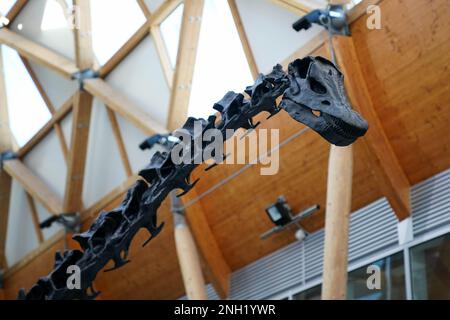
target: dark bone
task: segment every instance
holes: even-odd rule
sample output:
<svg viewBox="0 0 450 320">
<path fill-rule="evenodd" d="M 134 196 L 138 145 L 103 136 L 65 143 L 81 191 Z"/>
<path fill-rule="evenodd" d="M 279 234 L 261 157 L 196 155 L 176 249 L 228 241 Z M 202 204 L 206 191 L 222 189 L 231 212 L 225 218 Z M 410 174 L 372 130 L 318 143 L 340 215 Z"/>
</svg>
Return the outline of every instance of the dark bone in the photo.
<svg viewBox="0 0 450 320">
<path fill-rule="evenodd" d="M 40 279 L 27 293 L 22 289 L 19 294 L 19 299 L 93 299 L 100 293 L 93 291 L 93 282 L 97 274 L 111 259 L 114 263 L 113 269 L 118 268 L 129 262 L 127 258 L 129 247 L 133 238 L 142 227 L 150 232 L 150 238 L 144 245 L 161 231 L 163 224 L 157 225 L 157 210 L 170 192 L 175 189 L 182 189 L 182 194 L 188 192 L 195 184 L 190 182 L 190 175 L 197 165 L 192 161 L 188 164 L 175 165 L 171 160 L 170 153 L 157 153 L 153 156 L 149 165 L 138 174 L 147 181 L 140 180 L 131 188 L 120 206 L 109 212 L 102 212 L 87 231 L 73 237 L 79 243 L 83 251 L 73 250 L 65 252 L 63 256 L 58 253 L 55 258 L 55 268 L 49 275 Z M 247 88 L 245 92 L 251 97 L 246 100 L 243 95 L 229 91 L 214 107 L 221 115 L 221 119 L 216 125 L 216 116 L 211 116 L 208 120 L 200 119 L 204 131 L 210 128 L 218 128 L 226 140 L 226 129 L 251 129 L 255 127 L 252 121 L 253 117 L 263 111 L 268 112 L 271 117 L 283 108 L 296 120 L 310 127 L 331 143 L 338 145 L 348 145 L 367 132 L 367 122 L 351 109 L 344 91 L 342 74 L 327 59 L 308 57 L 291 63 L 287 75 L 278 64 L 268 76 L 260 75 L 253 86 Z M 81 271 L 81 290 L 69 290 L 66 285 L 68 277 L 66 270 L 69 265 L 77 265 Z M 196 138 L 192 136 L 195 119 L 189 118 L 183 128 L 191 132 L 191 143 Z M 319 110 L 321 115 L 316 117 L 311 110 Z M 281 104 L 277 105 L 276 100 L 284 94 Z M 212 142 L 202 142 L 203 149 Z M 193 154 L 191 160 L 199 155 Z M 324 105 L 325 100 L 330 103 Z"/>
</svg>

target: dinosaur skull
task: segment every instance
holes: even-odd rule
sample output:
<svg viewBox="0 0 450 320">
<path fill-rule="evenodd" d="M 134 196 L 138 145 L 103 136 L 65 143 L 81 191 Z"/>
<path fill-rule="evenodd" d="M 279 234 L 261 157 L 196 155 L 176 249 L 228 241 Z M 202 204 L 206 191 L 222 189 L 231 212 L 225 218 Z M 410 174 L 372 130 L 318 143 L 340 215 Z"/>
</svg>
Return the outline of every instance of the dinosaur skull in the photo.
<svg viewBox="0 0 450 320">
<path fill-rule="evenodd" d="M 290 80 L 290 86 L 285 92 L 281 106 L 296 120 L 310 127 L 331 143 L 340 146 L 346 146 L 352 143 L 359 137 L 363 136 L 368 128 L 368 124 L 356 111 L 352 110 L 344 89 L 344 79 L 342 74 L 332 63 L 325 59 L 320 57 L 307 57 L 303 59 L 298 59 L 294 61 L 289 65 L 288 72 Z"/>
</svg>

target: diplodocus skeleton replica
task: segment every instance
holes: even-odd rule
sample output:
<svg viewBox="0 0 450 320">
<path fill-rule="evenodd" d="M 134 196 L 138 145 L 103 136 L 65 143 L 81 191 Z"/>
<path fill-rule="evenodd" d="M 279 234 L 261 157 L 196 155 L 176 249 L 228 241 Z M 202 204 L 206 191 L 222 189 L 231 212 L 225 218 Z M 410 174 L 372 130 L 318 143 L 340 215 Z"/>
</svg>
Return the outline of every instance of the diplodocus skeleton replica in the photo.
<svg viewBox="0 0 450 320">
<path fill-rule="evenodd" d="M 170 151 L 155 153 L 147 167 L 139 172 L 140 178 L 128 192 L 120 206 L 108 212 L 101 212 L 88 230 L 73 237 L 80 245 L 82 250 L 69 250 L 63 253 L 56 252 L 54 270 L 47 276 L 43 277 L 27 292 L 22 289 L 19 293 L 19 299 L 31 300 L 80 299 L 94 299 L 99 293 L 94 290 L 93 283 L 97 275 L 111 259 L 114 263 L 114 267 L 106 271 L 114 270 L 129 262 L 127 258 L 129 247 L 133 238 L 141 228 L 147 229 L 151 235 L 144 245 L 161 231 L 164 223 L 158 224 L 157 211 L 164 199 L 175 189 L 182 189 L 180 196 L 192 189 L 196 182 L 191 182 L 190 175 L 197 165 L 193 157 L 189 163 L 176 164 L 171 160 Z M 183 128 L 189 132 L 191 141 L 178 141 L 193 146 L 195 139 L 194 122 L 200 122 L 203 131 L 214 128 L 220 130 L 224 140 L 228 138 L 227 129 L 236 130 L 240 128 L 251 130 L 257 126 L 252 119 L 261 112 L 267 112 L 270 118 L 283 109 L 295 120 L 308 126 L 332 144 L 339 146 L 347 146 L 366 133 L 369 125 L 359 114 L 352 109 L 345 92 L 343 76 L 333 63 L 322 57 L 307 57 L 291 62 L 286 73 L 279 64 L 267 75 L 259 75 L 254 85 L 246 88 L 245 92 L 249 98 L 240 93 L 228 92 L 213 108 L 220 113 L 220 118 L 211 115 L 207 120 L 188 118 Z M 69 289 L 66 284 L 69 276 L 66 269 L 73 264 L 79 267 L 81 279 L 81 289 Z M 215 141 L 202 141 L 202 150 Z M 279 96 L 282 100 L 277 103 Z"/>
</svg>

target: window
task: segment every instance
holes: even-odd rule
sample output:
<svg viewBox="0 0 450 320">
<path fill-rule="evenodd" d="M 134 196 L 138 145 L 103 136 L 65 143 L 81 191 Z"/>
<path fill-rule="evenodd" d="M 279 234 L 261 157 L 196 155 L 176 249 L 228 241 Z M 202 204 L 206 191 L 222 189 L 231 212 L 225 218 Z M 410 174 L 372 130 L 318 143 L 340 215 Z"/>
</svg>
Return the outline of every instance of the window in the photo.
<svg viewBox="0 0 450 320">
<path fill-rule="evenodd" d="M 410 249 L 411 261 L 411 271 L 412 291 L 413 299 L 417 299 L 422 300 L 427 299 L 431 300 L 436 299 L 450 299 L 450 233 L 446 235 L 418 245 Z"/>
<path fill-rule="evenodd" d="M 403 251 L 379 260 L 350 272 L 348 273 L 347 295 L 347 299 L 362 300 L 401 300 L 406 299 L 406 292 L 404 268 Z M 371 274 L 366 272 L 369 265 L 373 265 L 379 268 L 381 280 L 380 283 L 380 289 L 368 289 L 367 282 L 368 279 Z"/>
<path fill-rule="evenodd" d="M 6 46 L 2 46 L 3 66 L 4 70 L 6 91 L 9 117 L 9 121 L 12 133 L 20 148 L 49 120 L 51 116 L 44 102 L 21 60 L 17 52 Z"/>
<path fill-rule="evenodd" d="M 162 22 L 160 26 L 161 34 L 163 38 L 169 57 L 172 67 L 175 67 L 177 56 L 178 51 L 179 39 L 181 28 L 183 12 L 184 7 L 182 3 Z"/>
<path fill-rule="evenodd" d="M 318 285 L 311 288 L 294 295 L 293 298 L 293 300 L 320 300 L 321 298 L 321 285 Z"/>
<path fill-rule="evenodd" d="M 406 299 L 406 291 L 404 266 L 403 251 L 384 258 L 352 271 L 348 273 L 347 292 L 347 299 L 354 300 L 401 300 Z M 293 297 L 294 300 L 317 300 L 321 299 L 321 285 L 318 285 L 296 294 Z M 380 269 L 380 289 L 369 289 L 367 285 L 367 281 L 371 274 L 367 273 L 367 269 L 369 265 L 374 265 Z"/>
<path fill-rule="evenodd" d="M 199 41 L 188 112 L 189 116 L 204 118 L 214 113 L 212 109 L 214 103 L 220 100 L 229 91 L 243 92 L 246 86 L 253 84 L 252 76 L 227 1 L 219 0 L 209 0 L 204 2 L 203 16 L 201 26 Z"/>
<path fill-rule="evenodd" d="M 91 2 L 92 39 L 94 54 L 101 65 L 107 62 L 128 39 L 145 23 L 146 19 L 137 2 L 128 0 L 96 0 Z"/>
</svg>

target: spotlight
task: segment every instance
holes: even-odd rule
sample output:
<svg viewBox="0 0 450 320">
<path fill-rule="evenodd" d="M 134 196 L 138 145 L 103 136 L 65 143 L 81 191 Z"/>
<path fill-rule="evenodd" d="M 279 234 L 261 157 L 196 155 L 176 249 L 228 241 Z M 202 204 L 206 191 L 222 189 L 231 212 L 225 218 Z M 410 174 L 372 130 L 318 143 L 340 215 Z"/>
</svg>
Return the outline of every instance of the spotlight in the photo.
<svg viewBox="0 0 450 320">
<path fill-rule="evenodd" d="M 280 196 L 275 203 L 265 209 L 267 214 L 274 224 L 281 226 L 282 226 L 292 221 L 291 214 L 290 215 L 291 210 L 284 197 Z"/>
<path fill-rule="evenodd" d="M 302 241 L 307 236 L 307 232 L 303 229 L 299 223 L 301 220 L 311 215 L 321 207 L 318 205 L 314 205 L 302 211 L 298 214 L 294 216 L 292 215 L 292 211 L 289 205 L 284 197 L 280 196 L 275 203 L 266 208 L 266 212 L 269 218 L 275 225 L 275 227 L 267 231 L 261 235 L 261 239 L 265 239 L 269 237 L 274 234 L 278 233 L 287 229 L 294 226 L 297 230 L 295 236 L 298 241 Z"/>
</svg>

